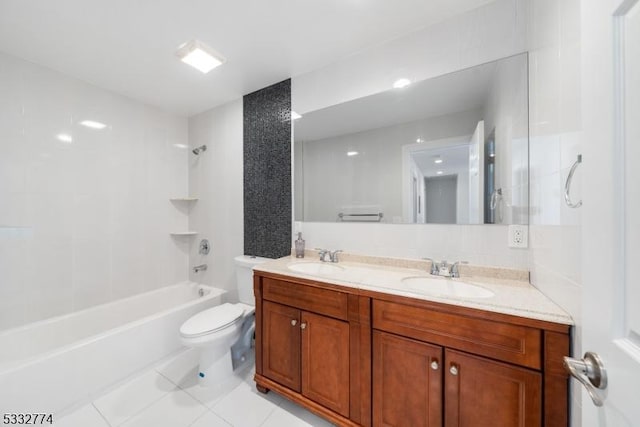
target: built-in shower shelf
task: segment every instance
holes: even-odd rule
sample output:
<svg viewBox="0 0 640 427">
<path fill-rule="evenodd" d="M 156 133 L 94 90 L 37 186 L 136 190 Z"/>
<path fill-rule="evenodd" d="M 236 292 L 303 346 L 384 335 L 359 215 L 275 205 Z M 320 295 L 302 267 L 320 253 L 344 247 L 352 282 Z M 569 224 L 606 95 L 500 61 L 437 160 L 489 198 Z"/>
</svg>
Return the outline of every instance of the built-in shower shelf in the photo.
<svg viewBox="0 0 640 427">
<path fill-rule="evenodd" d="M 199 200 L 199 198 L 195 197 L 177 197 L 173 198 L 170 198 L 170 201 L 175 202 L 194 202 Z"/>
<path fill-rule="evenodd" d="M 194 231 L 186 231 L 182 232 L 171 232 L 170 235 L 173 236 L 194 236 L 198 234 L 198 232 Z"/>
</svg>

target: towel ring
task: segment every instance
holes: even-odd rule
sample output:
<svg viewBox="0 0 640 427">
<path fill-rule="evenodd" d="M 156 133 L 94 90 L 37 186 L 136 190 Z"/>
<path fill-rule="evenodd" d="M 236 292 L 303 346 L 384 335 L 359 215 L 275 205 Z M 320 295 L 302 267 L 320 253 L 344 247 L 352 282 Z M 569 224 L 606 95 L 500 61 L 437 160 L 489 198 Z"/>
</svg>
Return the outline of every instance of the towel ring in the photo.
<svg viewBox="0 0 640 427">
<path fill-rule="evenodd" d="M 582 206 L 582 200 L 578 201 L 576 204 L 571 201 L 570 193 L 572 181 L 574 173 L 577 168 L 582 162 L 582 155 L 578 153 L 576 161 L 571 168 L 566 180 L 565 185 L 564 199 L 568 207 L 573 208 L 578 208 Z"/>
</svg>

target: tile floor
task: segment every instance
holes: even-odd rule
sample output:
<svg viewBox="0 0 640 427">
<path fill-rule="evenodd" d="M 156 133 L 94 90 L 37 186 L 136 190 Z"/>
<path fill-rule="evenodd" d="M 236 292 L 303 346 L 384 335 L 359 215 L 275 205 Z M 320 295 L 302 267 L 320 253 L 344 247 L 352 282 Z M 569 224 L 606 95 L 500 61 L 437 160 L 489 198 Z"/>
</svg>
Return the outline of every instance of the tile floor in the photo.
<svg viewBox="0 0 640 427">
<path fill-rule="evenodd" d="M 164 361 L 109 390 L 89 403 L 56 419 L 54 425 L 58 427 L 244 427 L 327 427 L 333 425 L 271 391 L 266 395 L 257 392 L 253 381 L 254 365 L 252 360 L 236 371 L 232 379 L 223 384 L 209 388 L 200 387 L 197 382 L 197 353 L 190 348 Z"/>
</svg>

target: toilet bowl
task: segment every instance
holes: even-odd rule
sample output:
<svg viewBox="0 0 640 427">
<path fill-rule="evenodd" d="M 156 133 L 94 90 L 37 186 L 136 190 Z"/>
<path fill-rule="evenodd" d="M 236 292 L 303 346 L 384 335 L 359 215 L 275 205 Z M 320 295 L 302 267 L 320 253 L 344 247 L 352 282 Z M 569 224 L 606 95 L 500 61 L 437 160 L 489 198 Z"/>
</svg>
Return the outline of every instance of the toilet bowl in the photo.
<svg viewBox="0 0 640 427">
<path fill-rule="evenodd" d="M 226 303 L 196 314 L 185 322 L 180 329 L 180 337 L 184 346 L 199 348 L 200 356 L 198 375 L 198 380 L 201 385 L 206 386 L 222 382 L 230 376 L 232 372 L 231 346 L 239 340 L 245 319 L 252 318 L 255 308 L 242 303 L 232 304 Z"/>
<path fill-rule="evenodd" d="M 180 328 L 180 335 L 183 346 L 199 348 L 200 354 L 198 373 L 198 381 L 200 385 L 206 387 L 224 382 L 232 376 L 234 365 L 233 359 L 244 361 L 251 345 L 254 328 L 255 299 L 253 293 L 253 266 L 269 260 L 265 258 L 243 256 L 234 258 L 236 265 L 239 303 L 225 303 L 198 313 L 187 320 Z"/>
</svg>

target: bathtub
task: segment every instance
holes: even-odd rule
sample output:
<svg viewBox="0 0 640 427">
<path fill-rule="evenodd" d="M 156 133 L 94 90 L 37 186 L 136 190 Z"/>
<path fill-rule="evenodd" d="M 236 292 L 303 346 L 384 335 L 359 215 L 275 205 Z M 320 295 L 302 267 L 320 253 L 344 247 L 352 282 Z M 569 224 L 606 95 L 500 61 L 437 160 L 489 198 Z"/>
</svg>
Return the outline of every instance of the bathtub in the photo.
<svg viewBox="0 0 640 427">
<path fill-rule="evenodd" d="M 192 315 L 207 308 L 220 304 L 223 290 L 189 282 L 185 282 L 84 310 L 0 332 L 0 414 L 8 412 L 29 413 L 58 413 L 77 402 L 90 399 L 102 390 L 181 348 L 178 330 L 182 323 Z"/>
</svg>

